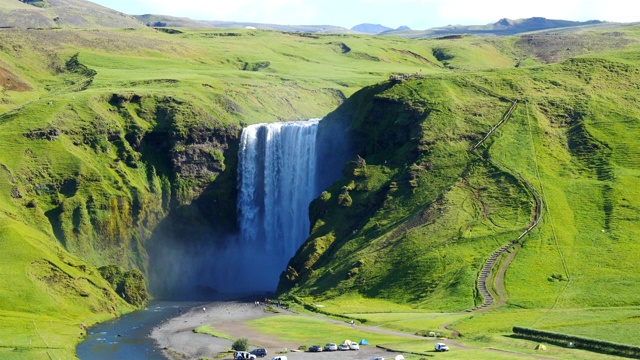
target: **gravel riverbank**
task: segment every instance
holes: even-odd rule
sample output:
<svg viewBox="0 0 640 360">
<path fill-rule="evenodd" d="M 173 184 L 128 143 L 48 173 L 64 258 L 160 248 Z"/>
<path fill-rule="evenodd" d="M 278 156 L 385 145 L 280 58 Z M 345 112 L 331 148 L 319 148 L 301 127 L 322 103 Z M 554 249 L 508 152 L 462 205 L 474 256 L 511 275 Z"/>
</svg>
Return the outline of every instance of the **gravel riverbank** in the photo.
<svg viewBox="0 0 640 360">
<path fill-rule="evenodd" d="M 231 347 L 232 341 L 192 332 L 197 327 L 203 325 L 209 325 L 217 331 L 227 334 L 234 338 L 248 338 L 252 348 L 260 347 L 267 348 L 268 356 L 264 359 L 271 359 L 278 351 L 289 350 L 286 354 L 288 360 L 312 360 L 345 359 L 363 360 L 378 356 L 389 358 L 395 356 L 383 350 L 372 347 L 363 347 L 358 351 L 339 351 L 314 353 L 290 351 L 298 348 L 301 344 L 281 341 L 271 335 L 255 332 L 243 323 L 254 319 L 285 314 L 293 314 L 283 310 L 278 314 L 266 311 L 263 306 L 257 306 L 252 302 L 230 301 L 210 303 L 187 311 L 177 317 L 169 319 L 152 330 L 151 337 L 157 341 L 170 359 L 184 359 L 217 358 Z M 228 354 L 224 359 L 232 359 Z M 313 344 L 304 344 L 308 346 Z"/>
</svg>

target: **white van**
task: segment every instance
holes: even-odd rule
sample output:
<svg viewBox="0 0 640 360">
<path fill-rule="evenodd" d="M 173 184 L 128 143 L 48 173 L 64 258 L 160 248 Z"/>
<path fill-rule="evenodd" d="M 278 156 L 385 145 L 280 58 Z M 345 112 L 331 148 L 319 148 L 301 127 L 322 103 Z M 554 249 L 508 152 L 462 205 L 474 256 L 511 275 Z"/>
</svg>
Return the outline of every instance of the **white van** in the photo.
<svg viewBox="0 0 640 360">
<path fill-rule="evenodd" d="M 436 352 L 445 351 L 449 351 L 449 347 L 445 344 L 443 343 L 436 343 L 434 347 Z"/>
</svg>

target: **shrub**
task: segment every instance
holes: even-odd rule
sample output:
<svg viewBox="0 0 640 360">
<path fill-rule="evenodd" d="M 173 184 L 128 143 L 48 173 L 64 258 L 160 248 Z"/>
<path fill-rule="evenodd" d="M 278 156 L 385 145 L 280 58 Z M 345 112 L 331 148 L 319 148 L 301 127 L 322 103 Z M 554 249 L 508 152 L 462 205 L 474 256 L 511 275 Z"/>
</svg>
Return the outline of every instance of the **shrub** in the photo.
<svg viewBox="0 0 640 360">
<path fill-rule="evenodd" d="M 123 282 L 117 289 L 120 290 L 123 297 L 127 302 L 135 306 L 140 307 L 145 306 L 148 301 L 148 294 L 144 277 L 142 273 L 137 268 L 124 273 Z"/>
<path fill-rule="evenodd" d="M 248 339 L 244 338 L 240 338 L 233 342 L 232 346 L 232 350 L 237 351 L 247 351 L 248 347 Z"/>
<path fill-rule="evenodd" d="M 102 277 L 107 280 L 113 289 L 126 301 L 134 306 L 141 307 L 147 304 L 148 300 L 148 294 L 145 280 L 143 275 L 139 270 L 135 269 L 129 271 L 125 271 L 116 265 L 107 265 L 98 269 Z"/>
<path fill-rule="evenodd" d="M 348 192 L 348 191 L 345 192 L 339 195 L 338 200 L 338 204 L 344 207 L 349 207 L 351 206 L 353 201 Z"/>
<path fill-rule="evenodd" d="M 320 196 L 320 199 L 324 202 L 328 201 L 331 197 L 331 193 L 327 192 L 328 191 L 323 191 Z"/>
<path fill-rule="evenodd" d="M 580 348 L 591 351 L 634 358 L 640 358 L 640 347 L 631 345 L 621 344 L 578 336 L 520 327 L 515 326 L 513 329 L 514 336 L 536 341 L 542 341 L 562 346 L 567 346 L 573 343 L 573 347 Z"/>
</svg>

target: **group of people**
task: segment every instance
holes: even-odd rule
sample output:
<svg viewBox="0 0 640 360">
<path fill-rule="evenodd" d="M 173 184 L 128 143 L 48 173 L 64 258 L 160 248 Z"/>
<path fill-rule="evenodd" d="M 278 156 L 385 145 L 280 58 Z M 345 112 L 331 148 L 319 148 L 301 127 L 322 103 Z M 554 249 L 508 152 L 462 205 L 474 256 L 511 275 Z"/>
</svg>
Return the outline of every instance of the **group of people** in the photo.
<svg viewBox="0 0 640 360">
<path fill-rule="evenodd" d="M 257 307 L 261 305 L 261 302 L 259 301 L 254 301 L 254 305 Z M 278 300 L 276 304 L 277 307 L 281 307 L 281 302 Z M 267 299 L 269 298 L 265 298 L 263 304 L 267 304 L 269 300 Z"/>
</svg>

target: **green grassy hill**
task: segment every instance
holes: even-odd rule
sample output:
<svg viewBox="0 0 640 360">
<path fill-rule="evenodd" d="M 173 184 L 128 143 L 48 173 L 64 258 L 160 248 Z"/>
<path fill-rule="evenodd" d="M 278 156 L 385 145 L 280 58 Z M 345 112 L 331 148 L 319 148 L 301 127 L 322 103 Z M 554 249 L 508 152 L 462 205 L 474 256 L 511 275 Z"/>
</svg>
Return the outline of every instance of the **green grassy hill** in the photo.
<svg viewBox="0 0 640 360">
<path fill-rule="evenodd" d="M 338 110 L 327 119 L 348 122 L 358 145 L 356 152 L 365 159 L 347 167 L 346 177 L 312 205 L 314 226 L 311 239 L 291 262 L 292 283 L 299 282 L 293 293 L 306 293 L 329 297 L 356 290 L 368 296 L 422 303 L 429 309 L 456 310 L 474 307 L 477 297 L 473 290 L 479 266 L 493 250 L 520 234 L 532 217 L 533 199 L 516 174 L 532 183 L 545 200 L 543 225 L 523 241 L 524 247 L 507 276 L 511 304 L 523 306 L 638 305 L 637 293 L 626 291 L 638 275 L 634 268 L 635 259 L 620 267 L 621 254 L 635 254 L 637 194 L 631 185 L 638 178 L 637 111 L 635 83 L 640 74 L 634 65 L 600 58 L 578 58 L 543 68 L 495 73 L 449 75 L 366 88 L 350 98 L 345 105 L 369 103 L 369 108 L 356 105 L 357 112 Z M 470 150 L 512 105 L 504 99 L 522 99 L 510 119 L 481 151 L 503 166 L 479 159 Z M 616 86 L 600 92 L 604 81 L 613 80 Z M 563 281 L 549 281 L 558 273 Z M 340 201 L 347 195 L 351 201 Z"/>
<path fill-rule="evenodd" d="M 638 255 L 639 164 L 638 67 L 633 59 L 640 49 L 634 45 L 622 51 L 581 56 L 550 65 L 495 71 L 459 72 L 363 88 L 326 119 L 348 125 L 360 159 L 345 167 L 345 178 L 326 191 L 311 207 L 312 233 L 281 277 L 280 291 L 324 306 L 321 311 L 355 317 L 422 332 L 416 322 L 408 327 L 367 315 L 368 301 L 362 301 L 357 311 L 344 312 L 339 304 L 352 303 L 354 298 L 381 299 L 410 305 L 417 310 L 462 311 L 483 303 L 475 287 L 480 268 L 494 250 L 514 240 L 527 227 L 533 217 L 534 197 L 522 181 L 532 184 L 543 199 L 543 216 L 540 225 L 518 242 L 522 246 L 506 273 L 507 306 L 495 311 L 458 318 L 450 326 L 482 344 L 506 345 L 488 334 L 510 333 L 510 327 L 516 324 L 635 345 L 639 322 L 626 311 L 639 308 L 640 300 L 633 284 L 639 280 Z M 515 98 L 520 101 L 506 123 L 479 148 L 482 158 L 470 150 L 503 118 Z M 597 311 L 602 318 L 594 319 L 592 312 Z"/>
<path fill-rule="evenodd" d="M 143 27 L 142 23 L 133 17 L 96 4 L 92 2 L 83 0 L 30 0 L 26 1 L 14 0 L 0 0 L 0 27 L 33 28 L 57 28 L 61 27 L 70 28 L 116 28 Z"/>
<path fill-rule="evenodd" d="M 0 30 L 0 241 L 3 245 L 1 318 L 6 325 L 0 335 L 0 358 L 71 357 L 85 326 L 132 309 L 99 274 L 97 267 L 114 264 L 124 269 L 149 270 L 149 249 L 176 234 L 195 243 L 204 241 L 204 234 L 221 234 L 235 229 L 235 166 L 239 130 L 246 124 L 317 117 L 346 124 L 360 159 L 345 166 L 345 177 L 311 205 L 313 234 L 294 259 L 281 285 L 282 292 L 310 299 L 378 298 L 425 309 L 455 311 L 471 308 L 480 301 L 474 286 L 479 270 L 490 253 L 519 234 L 531 221 L 535 201 L 522 181 L 530 182 L 545 199 L 543 224 L 524 240 L 506 275 L 508 304 L 490 315 L 499 320 L 488 331 L 505 334 L 513 324 L 507 318 L 521 310 L 528 311 L 517 325 L 567 329 L 580 334 L 591 332 L 585 308 L 637 307 L 639 301 L 632 285 L 638 277 L 635 241 L 640 196 L 634 188 L 638 181 L 637 27 L 613 33 L 586 33 L 562 38 L 540 35 L 533 46 L 527 38 L 421 40 L 355 35 L 296 34 L 242 29 L 177 30 L 170 34 L 145 28 L 88 30 Z M 470 149 L 509 110 L 511 98 L 521 100 L 510 118 L 475 155 Z M 466 333 L 485 331 L 478 317 L 460 321 L 458 327 Z M 548 314 L 559 309 L 574 309 L 578 320 L 550 321 Z M 416 74 L 420 77 L 409 81 L 388 81 L 390 74 Z M 635 329 L 637 321 L 617 311 L 617 321 Z"/>
</svg>

